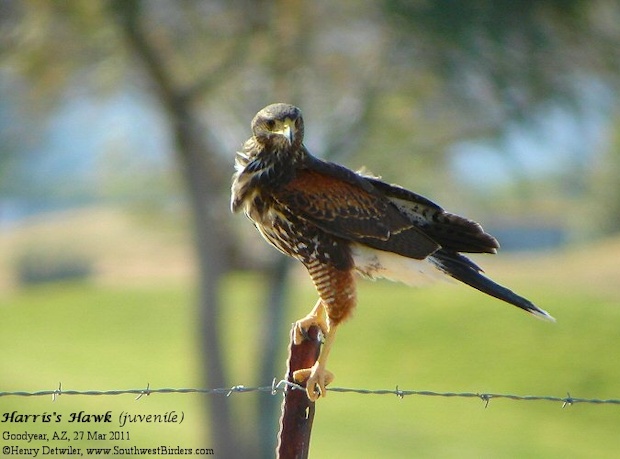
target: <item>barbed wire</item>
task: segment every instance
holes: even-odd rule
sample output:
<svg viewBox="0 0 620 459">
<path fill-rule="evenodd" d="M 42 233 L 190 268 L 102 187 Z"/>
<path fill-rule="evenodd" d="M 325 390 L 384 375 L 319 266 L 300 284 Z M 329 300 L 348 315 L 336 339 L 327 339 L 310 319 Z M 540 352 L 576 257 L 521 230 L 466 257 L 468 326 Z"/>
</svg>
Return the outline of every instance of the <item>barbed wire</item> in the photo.
<svg viewBox="0 0 620 459">
<path fill-rule="evenodd" d="M 0 391 L 0 397 L 28 397 L 51 396 L 54 402 L 60 395 L 75 396 L 103 396 L 136 395 L 135 400 L 154 394 L 192 394 L 221 395 L 230 396 L 235 393 L 265 392 L 274 395 L 283 392 L 287 389 L 305 391 L 305 388 L 297 384 L 284 380 L 279 381 L 275 378 L 270 386 L 262 386 L 250 387 L 242 385 L 236 385 L 229 388 L 151 388 L 149 383 L 144 389 L 96 390 L 64 390 L 60 382 L 57 389 L 36 391 Z M 401 390 L 398 385 L 393 389 L 367 389 L 336 387 L 327 388 L 328 392 L 341 393 L 352 393 L 364 395 L 394 395 L 401 399 L 408 396 L 440 397 L 451 398 L 476 398 L 482 400 L 486 408 L 492 399 L 505 399 L 519 401 L 545 401 L 562 403 L 562 408 L 579 403 L 599 405 L 604 404 L 620 405 L 620 399 L 602 399 L 573 397 L 568 392 L 566 397 L 552 396 L 507 394 L 494 393 L 458 392 L 440 392 L 424 390 Z"/>
</svg>

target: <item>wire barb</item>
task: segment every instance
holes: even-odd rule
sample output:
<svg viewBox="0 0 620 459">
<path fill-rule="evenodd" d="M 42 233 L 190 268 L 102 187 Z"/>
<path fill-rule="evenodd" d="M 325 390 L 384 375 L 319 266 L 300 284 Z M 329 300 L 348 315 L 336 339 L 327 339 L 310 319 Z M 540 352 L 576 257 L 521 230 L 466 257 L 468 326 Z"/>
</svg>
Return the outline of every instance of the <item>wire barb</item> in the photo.
<svg viewBox="0 0 620 459">
<path fill-rule="evenodd" d="M 231 387 L 227 394 L 225 395 L 228 397 L 234 392 L 241 392 L 245 391 L 245 386 L 243 385 L 236 385 L 232 387 Z"/>
<path fill-rule="evenodd" d="M 139 394 L 135 399 L 136 401 L 143 397 L 142 396 L 146 395 L 146 396 L 150 395 L 150 383 L 147 383 L 146 389 L 140 392 Z"/>
<path fill-rule="evenodd" d="M 570 406 L 573 404 L 574 400 L 571 396 L 569 392 L 567 392 L 567 398 L 564 399 L 562 406 L 562 408 L 565 408 L 566 406 Z"/>
<path fill-rule="evenodd" d="M 272 381 L 271 390 L 271 395 L 276 395 L 280 384 L 277 380 L 278 379 L 274 377 Z"/>
<path fill-rule="evenodd" d="M 58 396 L 59 397 L 61 395 L 62 391 L 62 384 L 63 383 L 59 382 L 58 387 L 58 389 L 54 390 L 52 394 L 52 402 L 55 402 Z"/>
<path fill-rule="evenodd" d="M 485 403 L 485 407 L 484 405 L 485 410 L 487 408 L 492 397 L 492 395 L 482 393 L 484 394 L 479 394 L 479 396 Z"/>
</svg>

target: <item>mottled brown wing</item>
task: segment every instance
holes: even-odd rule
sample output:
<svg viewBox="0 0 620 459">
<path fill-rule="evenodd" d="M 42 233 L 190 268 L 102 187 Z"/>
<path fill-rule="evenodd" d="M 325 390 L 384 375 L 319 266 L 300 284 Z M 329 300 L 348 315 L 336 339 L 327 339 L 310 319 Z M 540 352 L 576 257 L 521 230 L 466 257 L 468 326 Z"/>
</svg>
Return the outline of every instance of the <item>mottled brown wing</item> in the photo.
<svg viewBox="0 0 620 459">
<path fill-rule="evenodd" d="M 496 239 L 484 231 L 480 224 L 468 219 L 445 211 L 441 207 L 424 197 L 398 186 L 388 184 L 378 179 L 368 178 L 368 182 L 381 192 L 410 221 L 423 232 L 438 243 L 445 249 L 457 252 L 480 253 L 495 253 L 499 245 Z"/>
<path fill-rule="evenodd" d="M 327 172 L 308 169 L 298 170 L 295 178 L 275 191 L 274 198 L 295 215 L 308 221 L 322 230 L 338 237 L 362 243 L 374 248 L 394 252 L 412 258 L 422 259 L 438 249 L 439 245 L 423 233 L 410 221 L 380 192 L 368 184 L 365 179 L 346 169 L 334 166 Z"/>
</svg>

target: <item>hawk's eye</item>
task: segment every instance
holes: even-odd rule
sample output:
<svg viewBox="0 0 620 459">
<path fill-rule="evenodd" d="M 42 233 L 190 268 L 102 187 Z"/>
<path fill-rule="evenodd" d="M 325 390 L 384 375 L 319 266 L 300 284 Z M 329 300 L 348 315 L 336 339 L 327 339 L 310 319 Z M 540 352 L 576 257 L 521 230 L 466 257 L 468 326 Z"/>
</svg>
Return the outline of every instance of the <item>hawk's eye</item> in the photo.
<svg viewBox="0 0 620 459">
<path fill-rule="evenodd" d="M 266 125 L 269 130 L 272 130 L 275 126 L 275 120 L 271 119 L 270 119 L 266 121 Z"/>
</svg>

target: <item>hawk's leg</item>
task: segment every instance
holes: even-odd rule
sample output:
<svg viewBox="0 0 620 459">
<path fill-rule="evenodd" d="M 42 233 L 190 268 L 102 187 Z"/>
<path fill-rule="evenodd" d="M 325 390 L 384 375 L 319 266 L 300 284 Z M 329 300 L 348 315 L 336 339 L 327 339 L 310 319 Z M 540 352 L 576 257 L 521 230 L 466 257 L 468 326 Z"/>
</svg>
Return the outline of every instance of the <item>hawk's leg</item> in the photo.
<svg viewBox="0 0 620 459">
<path fill-rule="evenodd" d="M 330 323 L 326 318 L 325 309 L 321 300 L 319 300 L 311 312 L 305 317 L 296 322 L 295 327 L 295 344 L 299 344 L 304 338 L 309 327 L 315 325 L 319 327 L 324 337 L 324 342 L 319 357 L 313 366 L 309 368 L 295 371 L 293 375 L 294 380 L 300 382 L 306 381 L 306 389 L 309 400 L 315 401 L 318 397 L 327 395 L 325 387 L 334 379 L 334 375 L 326 369 L 326 364 L 329 353 L 335 337 L 336 326 Z"/>
</svg>

